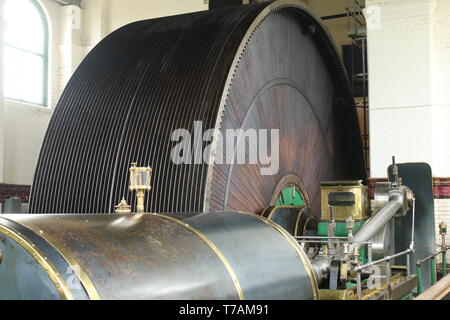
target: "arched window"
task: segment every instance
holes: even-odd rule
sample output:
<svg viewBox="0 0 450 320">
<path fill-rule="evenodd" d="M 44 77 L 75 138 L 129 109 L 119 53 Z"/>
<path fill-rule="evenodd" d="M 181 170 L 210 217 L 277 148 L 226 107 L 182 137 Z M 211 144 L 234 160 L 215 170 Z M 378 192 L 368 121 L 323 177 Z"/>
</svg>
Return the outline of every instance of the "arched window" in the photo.
<svg viewBox="0 0 450 320">
<path fill-rule="evenodd" d="M 5 22 L 4 45 L 4 95 L 8 99 L 39 105 L 47 106 L 48 64 L 48 25 L 42 7 L 34 0 L 5 0 L 4 13 Z"/>
</svg>

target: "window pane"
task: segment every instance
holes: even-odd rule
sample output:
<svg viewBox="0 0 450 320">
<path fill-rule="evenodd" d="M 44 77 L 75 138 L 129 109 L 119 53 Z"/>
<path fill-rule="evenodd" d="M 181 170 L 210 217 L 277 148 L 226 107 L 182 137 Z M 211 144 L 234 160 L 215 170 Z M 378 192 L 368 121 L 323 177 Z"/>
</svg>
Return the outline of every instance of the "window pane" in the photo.
<svg viewBox="0 0 450 320">
<path fill-rule="evenodd" d="M 23 99 L 24 101 L 42 105 L 44 101 L 43 100 L 43 92 L 44 84 L 43 82 L 44 76 L 43 72 L 44 68 L 43 57 L 33 54 L 24 52 L 23 55 L 23 72 L 24 70 L 23 79 Z"/>
<path fill-rule="evenodd" d="M 10 48 L 6 46 L 4 53 L 4 91 L 5 97 L 20 100 L 22 99 L 22 81 L 21 83 L 23 73 L 22 69 L 23 65 L 22 51 L 16 49 Z"/>
<path fill-rule="evenodd" d="M 5 20 L 6 24 L 5 33 L 5 43 L 19 48 L 42 54 L 44 53 L 45 37 L 44 26 L 41 15 L 35 5 L 28 0 L 6 0 L 5 7 Z"/>
<path fill-rule="evenodd" d="M 5 2 L 4 12 L 5 24 L 4 37 L 5 43 L 4 66 L 3 70 L 4 74 L 5 97 L 31 103 L 43 105 L 45 100 L 45 67 L 44 62 L 46 58 L 46 38 L 45 40 L 46 30 L 45 19 L 36 4 L 30 0 L 0 0 Z"/>
</svg>

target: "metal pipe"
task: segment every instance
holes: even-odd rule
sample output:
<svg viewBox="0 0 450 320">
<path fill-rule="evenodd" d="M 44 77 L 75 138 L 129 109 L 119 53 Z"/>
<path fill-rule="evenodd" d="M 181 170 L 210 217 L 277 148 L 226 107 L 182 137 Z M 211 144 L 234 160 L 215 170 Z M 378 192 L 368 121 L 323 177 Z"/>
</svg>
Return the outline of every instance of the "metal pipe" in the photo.
<svg viewBox="0 0 450 320">
<path fill-rule="evenodd" d="M 316 240 L 326 240 L 330 239 L 339 240 L 346 240 L 349 238 L 345 237 L 338 237 L 318 236 L 297 236 L 294 238 L 299 239 Z"/>
<path fill-rule="evenodd" d="M 438 256 L 438 255 L 442 254 L 447 251 L 450 250 L 450 246 L 447 247 L 440 251 L 421 260 L 419 260 L 417 261 L 417 265 L 421 265 L 425 262 L 429 260 Z"/>
<path fill-rule="evenodd" d="M 297 239 L 297 242 L 302 243 L 324 243 L 324 241 L 322 240 L 301 240 Z M 365 243 L 361 243 L 364 244 L 372 244 L 372 242 L 363 242 Z M 340 241 L 340 243 L 344 242 L 345 241 Z"/>
<path fill-rule="evenodd" d="M 411 259 L 410 255 L 407 255 L 407 273 L 408 277 L 412 272 L 411 271 Z"/>
<path fill-rule="evenodd" d="M 361 271 L 357 271 L 357 294 L 358 300 L 361 300 L 362 299 L 362 295 L 361 280 Z"/>
<path fill-rule="evenodd" d="M 360 271 L 363 269 L 379 264 L 383 262 L 389 261 L 404 255 L 412 253 L 413 250 L 409 249 L 396 254 L 395 254 L 391 256 L 388 256 L 382 259 L 360 266 L 356 267 L 355 270 L 356 271 Z"/>
<path fill-rule="evenodd" d="M 440 231 L 442 239 L 441 242 L 441 249 L 443 250 L 442 255 L 442 274 L 444 278 L 447 274 L 447 248 L 448 250 L 446 243 L 447 225 L 444 223 L 442 223 L 438 226 L 440 226 Z"/>
<path fill-rule="evenodd" d="M 411 239 L 410 248 L 414 253 L 415 249 L 415 205 L 416 201 L 415 198 L 413 198 L 412 203 L 412 222 Z M 411 258 L 409 254 L 407 257 L 407 275 L 409 275 L 412 273 Z"/>
<path fill-rule="evenodd" d="M 423 283 L 421 268 L 422 264 L 428 261 L 429 260 L 431 260 L 431 281 L 434 285 L 437 281 L 437 276 L 436 257 L 442 254 L 443 261 L 442 262 L 443 271 L 442 272 L 444 277 L 447 273 L 446 270 L 447 266 L 446 261 L 446 253 L 450 248 L 450 247 L 444 247 L 442 250 L 436 253 L 421 260 L 418 260 L 416 264 L 418 281 L 418 292 L 420 295 L 423 291 L 423 286 L 422 281 Z M 445 269 L 445 274 L 444 271 L 444 267 Z"/>
<path fill-rule="evenodd" d="M 414 249 L 415 231 L 415 202 L 416 202 L 415 198 L 413 198 L 412 205 L 412 227 L 411 244 L 412 248 L 410 249 Z"/>
<path fill-rule="evenodd" d="M 421 265 L 417 265 L 416 271 L 417 273 L 418 283 L 417 288 L 417 292 L 420 296 L 421 293 L 423 293 L 423 281 L 422 274 Z"/>
<path fill-rule="evenodd" d="M 432 285 L 436 284 L 437 280 L 437 272 L 436 263 L 436 259 L 434 256 L 431 260 L 431 281 Z"/>
<path fill-rule="evenodd" d="M 446 251 L 444 251 L 442 255 L 442 272 L 444 278 L 447 274 L 447 260 Z"/>
<path fill-rule="evenodd" d="M 365 224 L 361 228 L 354 237 L 354 245 L 361 244 L 362 242 L 366 242 L 372 239 L 383 229 L 387 222 L 391 220 L 402 206 L 403 202 L 402 192 L 399 190 L 392 190 L 388 192 L 390 201 L 381 209 Z"/>
<path fill-rule="evenodd" d="M 391 260 L 388 260 L 386 266 L 386 286 L 388 286 L 391 280 L 392 275 L 391 268 Z"/>
</svg>

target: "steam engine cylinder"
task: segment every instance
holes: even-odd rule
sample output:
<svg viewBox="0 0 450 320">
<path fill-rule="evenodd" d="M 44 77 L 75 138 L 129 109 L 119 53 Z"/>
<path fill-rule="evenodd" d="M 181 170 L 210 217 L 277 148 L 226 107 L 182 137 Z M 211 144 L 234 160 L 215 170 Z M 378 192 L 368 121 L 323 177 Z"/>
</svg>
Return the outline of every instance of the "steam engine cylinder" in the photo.
<svg viewBox="0 0 450 320">
<path fill-rule="evenodd" d="M 317 282 L 308 259 L 296 241 L 280 226 L 262 217 L 251 214 L 221 212 L 217 213 L 187 214 L 95 215 L 8 215 L 0 217 L 0 248 L 2 255 L 0 266 L 0 298 L 5 299 L 233 299 L 317 299 Z"/>
</svg>

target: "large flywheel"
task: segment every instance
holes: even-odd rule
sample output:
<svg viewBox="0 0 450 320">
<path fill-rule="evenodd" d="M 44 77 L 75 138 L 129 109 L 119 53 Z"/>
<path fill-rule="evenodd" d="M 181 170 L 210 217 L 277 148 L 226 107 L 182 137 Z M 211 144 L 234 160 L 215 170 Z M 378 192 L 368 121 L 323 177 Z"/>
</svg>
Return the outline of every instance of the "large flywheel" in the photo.
<svg viewBox="0 0 450 320">
<path fill-rule="evenodd" d="M 147 196 L 146 211 L 153 212 L 243 211 L 258 213 L 276 201 L 286 188 L 293 188 L 317 214 L 320 200 L 319 183 L 326 180 L 365 178 L 363 155 L 356 112 L 347 78 L 333 43 L 322 25 L 298 0 L 279 1 L 257 4 L 136 22 L 119 29 L 101 42 L 82 63 L 67 86 L 55 111 L 43 144 L 31 194 L 30 213 L 111 213 L 122 196 L 133 199 L 128 190 L 128 168 L 132 162 L 153 167 L 152 190 Z M 245 132 L 268 132 L 270 162 L 238 164 L 239 151 L 236 147 L 222 154 L 218 150 L 229 129 L 241 129 L 245 133 L 236 135 L 236 145 L 247 140 L 249 155 L 255 153 Z M 193 135 L 190 146 L 193 153 L 186 163 L 173 163 L 173 152 L 179 143 L 173 139 L 176 129 L 184 129 Z M 209 141 L 194 139 L 200 123 L 202 133 L 209 129 L 216 129 Z M 273 146 L 271 132 L 278 132 L 279 154 Z"/>
</svg>

